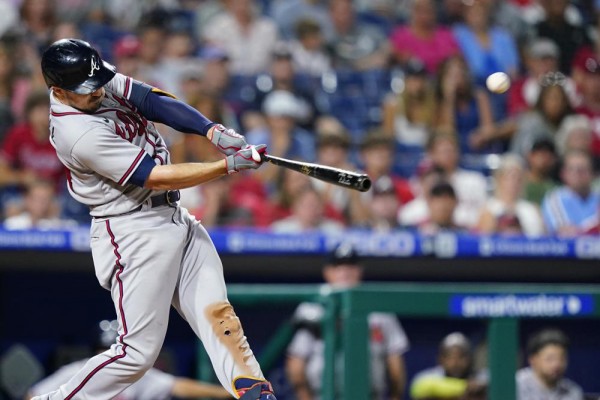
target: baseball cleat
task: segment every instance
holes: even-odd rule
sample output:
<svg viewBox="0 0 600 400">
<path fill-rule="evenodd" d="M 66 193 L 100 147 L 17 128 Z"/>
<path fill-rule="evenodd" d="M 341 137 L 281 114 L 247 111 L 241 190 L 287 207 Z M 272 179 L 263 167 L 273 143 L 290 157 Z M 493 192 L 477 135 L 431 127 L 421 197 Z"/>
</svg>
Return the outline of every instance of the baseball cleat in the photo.
<svg viewBox="0 0 600 400">
<path fill-rule="evenodd" d="M 251 378 L 241 377 L 234 380 L 234 388 L 240 400 L 277 400 L 273 392 L 272 386 L 268 381 Z"/>
</svg>

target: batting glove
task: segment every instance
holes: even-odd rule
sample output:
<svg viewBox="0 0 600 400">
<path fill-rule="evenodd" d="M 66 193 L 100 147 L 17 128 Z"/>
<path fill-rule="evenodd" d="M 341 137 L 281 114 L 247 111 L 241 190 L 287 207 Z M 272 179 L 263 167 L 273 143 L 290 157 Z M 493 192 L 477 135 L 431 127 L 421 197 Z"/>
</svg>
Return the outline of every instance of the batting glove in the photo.
<svg viewBox="0 0 600 400">
<path fill-rule="evenodd" d="M 239 134 L 232 129 L 225 128 L 224 126 L 219 124 L 220 125 L 215 125 L 213 129 L 209 130 L 207 137 L 217 148 L 222 154 L 231 155 L 248 146 L 248 144 L 243 136 Z"/>
<path fill-rule="evenodd" d="M 232 174 L 241 170 L 248 169 L 257 169 L 263 162 L 261 155 L 266 152 L 266 147 L 265 143 L 260 145 L 254 146 L 249 145 L 245 148 L 240 150 L 233 154 L 226 157 L 226 161 L 228 174 Z"/>
</svg>

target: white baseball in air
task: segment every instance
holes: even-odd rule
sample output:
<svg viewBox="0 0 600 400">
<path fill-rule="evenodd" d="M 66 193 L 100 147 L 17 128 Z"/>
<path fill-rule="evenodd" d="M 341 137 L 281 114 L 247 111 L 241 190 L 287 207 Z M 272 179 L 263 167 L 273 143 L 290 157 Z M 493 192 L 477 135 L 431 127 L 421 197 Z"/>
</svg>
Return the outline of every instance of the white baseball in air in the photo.
<svg viewBox="0 0 600 400">
<path fill-rule="evenodd" d="M 252 157 L 255 162 L 259 162 L 261 161 L 261 157 L 257 150 L 256 150 L 255 146 L 251 146 L 251 149 Z"/>
<path fill-rule="evenodd" d="M 509 89 L 511 84 L 509 76 L 503 72 L 497 72 L 488 76 L 486 80 L 486 85 L 489 90 L 494 93 L 500 94 L 505 92 Z"/>
</svg>

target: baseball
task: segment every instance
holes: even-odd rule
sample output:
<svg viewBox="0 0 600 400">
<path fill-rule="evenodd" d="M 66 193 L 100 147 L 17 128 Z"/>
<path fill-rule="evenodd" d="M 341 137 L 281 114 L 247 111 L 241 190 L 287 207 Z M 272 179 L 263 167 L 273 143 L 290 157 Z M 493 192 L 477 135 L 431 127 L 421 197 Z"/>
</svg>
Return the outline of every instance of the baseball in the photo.
<svg viewBox="0 0 600 400">
<path fill-rule="evenodd" d="M 500 94 L 505 92 L 509 89 L 510 85 L 510 79 L 506 73 L 502 72 L 497 72 L 488 76 L 486 81 L 486 85 L 489 90 L 494 93 Z"/>
<path fill-rule="evenodd" d="M 261 161 L 261 157 L 257 150 L 256 150 L 255 146 L 252 146 L 251 149 L 252 157 L 255 162 L 259 162 Z"/>
</svg>

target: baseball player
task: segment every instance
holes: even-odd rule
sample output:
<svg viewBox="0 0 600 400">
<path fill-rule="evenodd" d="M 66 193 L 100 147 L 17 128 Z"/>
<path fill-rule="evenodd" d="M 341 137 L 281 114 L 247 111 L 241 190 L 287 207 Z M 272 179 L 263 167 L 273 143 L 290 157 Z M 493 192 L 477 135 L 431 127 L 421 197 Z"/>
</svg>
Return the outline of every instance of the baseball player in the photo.
<svg viewBox="0 0 600 400">
<path fill-rule="evenodd" d="M 109 350 L 92 358 L 66 383 L 53 392 L 39 396 L 34 400 L 79 399 L 111 399 L 142 377 L 152 366 L 161 348 L 166 332 L 171 305 L 186 319 L 207 350 L 220 383 L 235 397 L 252 400 L 275 400 L 271 386 L 265 379 L 244 335 L 240 322 L 227 298 L 221 261 L 207 232 L 186 210 L 178 205 L 179 190 L 243 170 L 258 168 L 262 163 L 260 154 L 265 152 L 266 145 L 249 146 L 243 136 L 210 121 L 194 109 L 164 92 L 116 72 L 115 67 L 102 60 L 97 51 L 83 40 L 63 39 L 52 44 L 42 55 L 42 72 L 50 91 L 50 139 L 60 160 L 68 169 L 67 184 L 71 196 L 89 207 L 91 217 L 91 247 L 96 275 L 100 285 L 111 292 L 119 324 L 119 336 Z M 182 132 L 205 135 L 227 158 L 215 162 L 171 165 L 168 149 L 152 122 L 160 122 Z"/>
<path fill-rule="evenodd" d="M 370 368 L 371 400 L 401 400 L 406 382 L 406 374 L 403 354 L 409 349 L 409 339 L 394 314 L 374 312 L 368 315 L 368 320 L 370 335 L 369 347 L 370 353 Z M 298 400 L 321 400 L 322 380 L 324 364 L 324 343 L 320 329 L 321 322 L 324 312 L 322 304 L 305 302 L 299 305 L 294 315 L 298 328 L 287 350 L 286 371 Z M 335 248 L 323 270 L 323 275 L 328 285 L 333 288 L 350 288 L 359 285 L 362 280 L 362 268 L 360 258 L 351 243 L 341 243 Z M 340 374 L 343 367 L 343 355 L 340 354 L 336 362 L 336 372 Z M 350 393 L 347 398 L 352 398 Z"/>
<path fill-rule="evenodd" d="M 230 399 L 231 395 L 220 386 L 196 381 L 188 378 L 176 377 L 153 368 L 146 372 L 143 377 L 120 393 L 114 400 L 167 400 L 174 396 L 178 398 L 191 398 L 206 397 L 224 399 Z M 85 365 L 88 359 L 70 363 L 62 367 L 55 372 L 31 387 L 28 394 L 25 398 L 29 399 L 33 396 L 49 391 L 65 383 Z M 98 325 L 98 336 L 95 342 L 96 352 L 105 352 L 116 340 L 118 336 L 118 321 L 102 320 Z"/>
</svg>

